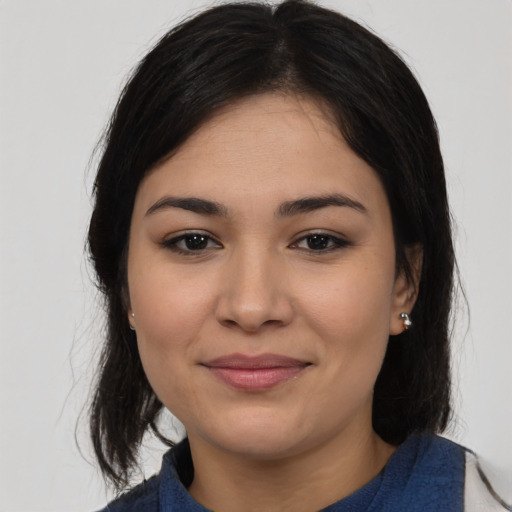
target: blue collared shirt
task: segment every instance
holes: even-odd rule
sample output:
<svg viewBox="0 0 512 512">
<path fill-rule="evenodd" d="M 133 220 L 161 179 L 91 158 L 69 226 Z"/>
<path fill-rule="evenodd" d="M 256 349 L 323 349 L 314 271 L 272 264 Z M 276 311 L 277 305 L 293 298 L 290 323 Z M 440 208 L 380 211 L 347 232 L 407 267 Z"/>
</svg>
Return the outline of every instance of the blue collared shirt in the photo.
<svg viewBox="0 0 512 512">
<path fill-rule="evenodd" d="M 446 439 L 436 436 L 425 434 L 411 436 L 397 449 L 384 468 L 373 480 L 352 494 L 323 509 L 323 512 L 464 512 L 464 483 L 465 453 L 464 448 Z M 109 504 L 100 512 L 209 512 L 209 510 L 194 500 L 186 489 L 193 479 L 193 472 L 188 441 L 185 440 L 164 455 L 162 466 L 160 473 Z"/>
</svg>

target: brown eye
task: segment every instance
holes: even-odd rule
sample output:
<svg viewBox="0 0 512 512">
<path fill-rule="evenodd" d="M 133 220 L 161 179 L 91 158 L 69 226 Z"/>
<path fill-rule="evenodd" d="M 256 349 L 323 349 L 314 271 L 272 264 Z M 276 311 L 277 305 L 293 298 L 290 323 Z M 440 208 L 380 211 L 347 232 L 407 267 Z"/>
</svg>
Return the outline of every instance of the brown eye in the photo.
<svg viewBox="0 0 512 512">
<path fill-rule="evenodd" d="M 221 247 L 221 245 L 208 235 L 201 233 L 195 233 L 186 233 L 168 240 L 162 241 L 162 246 L 172 251 L 184 254 L 198 253 L 212 249 L 217 249 Z"/>
<path fill-rule="evenodd" d="M 309 249 L 314 250 L 323 250 L 328 248 L 332 242 L 332 237 L 324 235 L 313 235 L 306 237 L 306 242 Z"/>
<path fill-rule="evenodd" d="M 209 238 L 203 235 L 197 234 L 187 236 L 183 238 L 183 243 L 186 247 L 186 249 L 194 251 L 197 250 L 201 250 L 205 249 L 208 245 Z"/>
<path fill-rule="evenodd" d="M 325 233 L 312 233 L 303 237 L 296 242 L 293 246 L 301 249 L 313 252 L 329 252 L 349 246 L 350 243 L 338 237 Z"/>
</svg>

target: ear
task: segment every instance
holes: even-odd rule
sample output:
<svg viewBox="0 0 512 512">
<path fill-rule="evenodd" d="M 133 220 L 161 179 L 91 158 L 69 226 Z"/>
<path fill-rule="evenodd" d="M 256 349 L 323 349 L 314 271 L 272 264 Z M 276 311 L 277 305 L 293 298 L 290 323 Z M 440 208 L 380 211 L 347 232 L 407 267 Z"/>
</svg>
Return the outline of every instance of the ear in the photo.
<svg viewBox="0 0 512 512">
<path fill-rule="evenodd" d="M 130 306 L 127 310 L 128 316 L 128 322 L 132 330 L 135 330 L 135 315 Z"/>
<path fill-rule="evenodd" d="M 131 330 L 135 330 L 135 315 L 132 308 L 128 284 L 127 279 L 126 270 L 124 277 L 121 287 L 121 300 L 125 310 L 128 317 L 128 323 Z"/>
<path fill-rule="evenodd" d="M 410 314 L 413 308 L 417 298 L 419 290 L 419 284 L 421 276 L 423 257 L 423 251 L 421 245 L 417 245 L 406 248 L 405 255 L 409 263 L 411 274 L 409 275 L 402 271 L 397 275 L 394 285 L 390 324 L 390 335 L 397 335 L 401 333 L 405 330 L 404 322 L 400 315 L 404 313 Z"/>
</svg>

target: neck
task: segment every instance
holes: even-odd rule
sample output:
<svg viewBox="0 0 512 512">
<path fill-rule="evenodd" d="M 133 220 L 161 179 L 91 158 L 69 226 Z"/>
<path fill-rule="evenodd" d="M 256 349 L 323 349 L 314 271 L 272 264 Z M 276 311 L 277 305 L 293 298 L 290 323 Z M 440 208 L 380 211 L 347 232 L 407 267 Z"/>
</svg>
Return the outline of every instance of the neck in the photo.
<svg viewBox="0 0 512 512">
<path fill-rule="evenodd" d="M 200 438 L 189 437 L 194 464 L 195 476 L 189 491 L 196 501 L 210 509 L 223 512 L 281 511 L 306 512 L 317 511 L 349 495 L 366 484 L 380 472 L 396 448 L 387 444 L 371 430 L 364 432 L 355 432 L 351 435 L 343 435 L 325 445 L 300 453 L 277 459 L 260 460 L 228 452 L 210 445 Z"/>
</svg>

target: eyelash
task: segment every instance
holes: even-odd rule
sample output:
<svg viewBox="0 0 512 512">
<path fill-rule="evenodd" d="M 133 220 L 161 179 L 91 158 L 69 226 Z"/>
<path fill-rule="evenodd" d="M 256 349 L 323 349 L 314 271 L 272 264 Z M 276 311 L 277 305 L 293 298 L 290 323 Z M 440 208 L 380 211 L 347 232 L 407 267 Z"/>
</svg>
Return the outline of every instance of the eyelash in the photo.
<svg viewBox="0 0 512 512">
<path fill-rule="evenodd" d="M 184 249 L 178 246 L 178 244 L 194 237 L 201 237 L 206 240 L 207 245 L 213 242 L 218 246 L 217 248 L 222 247 L 220 243 L 216 241 L 213 237 L 203 232 L 191 231 L 192 232 L 187 232 L 180 235 L 167 240 L 164 240 L 161 244 L 163 247 L 176 253 L 188 256 L 197 256 L 205 253 L 209 249 L 212 247 L 207 247 L 200 249 L 196 250 L 192 249 Z"/>
<path fill-rule="evenodd" d="M 165 248 L 175 253 L 190 256 L 196 256 L 203 255 L 207 250 L 222 248 L 222 245 L 209 235 L 201 232 L 191 231 L 164 241 L 160 244 Z M 289 246 L 312 254 L 319 255 L 329 253 L 353 245 L 348 241 L 342 238 L 323 232 L 311 232 L 299 238 Z M 326 241 L 330 246 L 320 249 L 315 249 L 308 247 L 299 247 L 299 243 L 313 239 L 315 236 Z M 181 242 L 186 242 L 187 239 L 191 240 L 194 237 L 201 237 L 203 242 L 206 242 L 206 247 L 195 249 L 185 249 L 177 245 Z M 212 241 L 217 247 L 208 247 Z"/>
<path fill-rule="evenodd" d="M 350 242 L 344 239 L 325 232 L 311 232 L 301 237 L 295 242 L 290 246 L 299 248 L 298 249 L 306 251 L 310 253 L 320 255 L 333 252 L 352 245 Z M 323 249 L 313 249 L 309 247 L 305 248 L 298 247 L 299 242 L 308 241 L 308 239 L 312 239 L 315 237 L 326 240 L 332 245 Z"/>
</svg>

